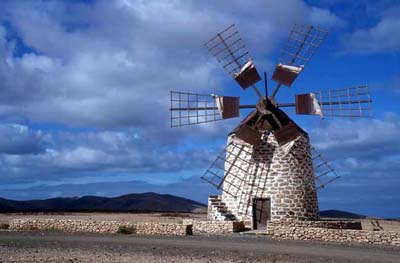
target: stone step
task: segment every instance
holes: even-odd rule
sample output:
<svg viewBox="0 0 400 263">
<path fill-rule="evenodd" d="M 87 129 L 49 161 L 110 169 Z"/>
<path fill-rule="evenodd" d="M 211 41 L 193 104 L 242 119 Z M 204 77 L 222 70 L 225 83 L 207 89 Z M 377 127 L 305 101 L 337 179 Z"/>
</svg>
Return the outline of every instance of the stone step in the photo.
<svg viewBox="0 0 400 263">
<path fill-rule="evenodd" d="M 210 205 L 213 207 L 218 209 L 219 208 L 226 208 L 226 205 L 224 204 L 220 204 L 216 205 Z"/>
</svg>

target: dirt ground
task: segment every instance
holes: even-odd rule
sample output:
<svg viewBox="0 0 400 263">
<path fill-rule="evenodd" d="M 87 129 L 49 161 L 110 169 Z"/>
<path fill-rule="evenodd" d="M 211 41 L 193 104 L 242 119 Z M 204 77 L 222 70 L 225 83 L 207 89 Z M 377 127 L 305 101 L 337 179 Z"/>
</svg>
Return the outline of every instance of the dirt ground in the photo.
<svg viewBox="0 0 400 263">
<path fill-rule="evenodd" d="M 400 248 L 396 247 L 330 243 L 311 241 L 270 240 L 266 235 L 252 235 L 240 233 L 228 235 L 214 236 L 186 236 L 182 237 L 162 236 L 139 236 L 135 235 L 107 234 L 100 235 L 85 233 L 74 234 L 54 232 L 15 232 L 7 231 L 0 231 L 0 263 L 7 262 L 144 262 L 175 262 L 179 263 L 188 262 L 196 263 L 215 262 L 301 262 L 400 262 Z M 206 219 L 206 214 L 167 213 L 150 213 L 146 214 L 124 213 L 71 213 L 21 214 L 15 213 L 13 214 L 0 214 L 0 223 L 5 223 L 12 219 L 33 218 L 49 218 L 106 221 L 161 222 L 180 222 L 185 218 Z M 387 231 L 400 231 L 400 221 L 379 220 L 379 224 Z M 361 221 L 364 229 L 372 230 L 371 219 L 366 219 Z"/>
<path fill-rule="evenodd" d="M 0 232 L 0 262 L 96 262 L 100 263 L 107 262 L 175 262 L 179 263 L 228 262 L 297 262 L 301 263 L 310 262 L 348 262 L 352 263 L 357 262 L 370 263 L 385 262 L 399 262 L 400 256 L 400 248 L 383 246 L 337 244 L 307 241 L 283 241 L 272 240 L 265 236 L 252 236 L 240 234 L 221 236 L 185 236 L 181 237 L 163 236 L 146 236 L 114 234 L 72 234 L 52 232 Z"/>
<path fill-rule="evenodd" d="M 12 213 L 8 214 L 0 214 L 0 223 L 6 223 L 13 219 L 35 218 L 40 219 L 64 219 L 81 220 L 104 221 L 117 221 L 140 222 L 158 222 L 175 223 L 179 223 L 186 218 L 201 219 L 205 220 L 207 215 L 203 213 L 135 213 L 36 213 L 32 214 L 28 213 Z"/>
<path fill-rule="evenodd" d="M 385 230 L 383 231 L 389 231 L 400 232 L 400 222 L 398 219 L 397 221 L 391 220 L 378 220 L 379 225 Z M 361 219 L 362 227 L 365 230 L 373 230 L 372 227 L 371 221 L 375 221 L 377 220 L 369 219 Z"/>
</svg>

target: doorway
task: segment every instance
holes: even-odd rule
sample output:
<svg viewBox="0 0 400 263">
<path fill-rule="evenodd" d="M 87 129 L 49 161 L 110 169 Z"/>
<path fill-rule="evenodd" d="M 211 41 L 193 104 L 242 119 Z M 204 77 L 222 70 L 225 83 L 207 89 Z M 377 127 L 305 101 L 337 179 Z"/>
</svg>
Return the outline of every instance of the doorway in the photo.
<svg viewBox="0 0 400 263">
<path fill-rule="evenodd" d="M 252 207 L 253 213 L 253 229 L 262 229 L 266 228 L 267 222 L 267 221 L 271 219 L 271 202 L 270 198 L 253 198 L 253 203 Z"/>
</svg>

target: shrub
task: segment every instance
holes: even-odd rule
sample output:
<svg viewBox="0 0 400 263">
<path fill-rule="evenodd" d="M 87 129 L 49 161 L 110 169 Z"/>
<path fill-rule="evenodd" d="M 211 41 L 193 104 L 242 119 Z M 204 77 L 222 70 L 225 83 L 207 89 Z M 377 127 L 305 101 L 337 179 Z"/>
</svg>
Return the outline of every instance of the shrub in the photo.
<svg viewBox="0 0 400 263">
<path fill-rule="evenodd" d="M 8 229 L 9 228 L 9 224 L 7 223 L 1 223 L 0 225 L 0 229 Z"/>
<path fill-rule="evenodd" d="M 135 228 L 132 226 L 119 226 L 117 233 L 122 234 L 131 234 L 135 233 Z"/>
</svg>

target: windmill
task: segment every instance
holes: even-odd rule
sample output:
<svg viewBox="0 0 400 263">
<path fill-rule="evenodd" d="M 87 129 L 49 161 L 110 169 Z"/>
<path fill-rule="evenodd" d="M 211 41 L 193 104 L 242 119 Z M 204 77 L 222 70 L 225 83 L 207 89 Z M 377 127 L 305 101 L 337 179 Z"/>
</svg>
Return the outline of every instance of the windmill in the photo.
<svg viewBox="0 0 400 263">
<path fill-rule="evenodd" d="M 318 218 L 319 214 L 316 189 L 323 187 L 338 178 L 334 170 L 310 144 L 308 134 L 281 109 L 293 107 L 298 115 L 318 115 L 322 118 L 329 116 L 358 117 L 370 117 L 371 101 L 368 86 L 364 85 L 341 89 L 321 91 L 295 95 L 294 102 L 277 102 L 275 98 L 282 85 L 291 87 L 298 76 L 304 71 L 305 67 L 327 35 L 327 31 L 317 27 L 296 24 L 290 32 L 271 78 L 277 84 L 272 93 L 268 95 L 267 74 L 264 73 L 265 94 L 261 93 L 255 84 L 261 81 L 261 77 L 234 23 L 204 44 L 208 50 L 243 90 L 253 89 L 258 97 L 258 101 L 251 105 L 240 104 L 240 97 L 170 91 L 170 127 L 179 127 L 239 117 L 241 109 L 253 109 L 228 136 L 227 145 L 203 175 L 202 179 L 222 190 L 222 195 L 209 197 L 208 218 L 212 220 L 243 220 L 251 223 L 254 228 L 268 220 L 278 220 L 291 219 L 302 220 Z"/>
</svg>

